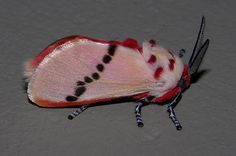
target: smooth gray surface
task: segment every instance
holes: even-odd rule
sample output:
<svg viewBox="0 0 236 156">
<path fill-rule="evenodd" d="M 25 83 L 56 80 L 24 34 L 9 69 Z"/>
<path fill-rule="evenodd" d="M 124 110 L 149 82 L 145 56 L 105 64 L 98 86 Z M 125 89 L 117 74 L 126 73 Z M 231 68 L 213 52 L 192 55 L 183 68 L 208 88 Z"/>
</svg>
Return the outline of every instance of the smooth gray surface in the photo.
<svg viewBox="0 0 236 156">
<path fill-rule="evenodd" d="M 194 2 L 186 0 L 129 0 L 116 1 L 105 0 L 83 1 L 79 0 L 35 1 L 28 0 L 14 1 L 6 1 L 0 0 L 0 7 L 0 69 L 1 73 L 0 82 L 0 97 L 1 101 L 0 108 L 0 156 L 17 155 L 21 156 L 32 155 L 36 156 L 57 155 L 84 156 L 99 155 L 103 156 L 107 155 L 118 156 L 135 155 L 139 156 L 146 155 L 152 156 L 156 155 L 167 156 L 173 155 L 188 156 L 201 156 L 205 155 L 212 156 L 234 156 L 236 152 L 236 134 L 235 97 L 236 89 L 235 81 L 236 67 L 235 52 L 236 30 L 235 5 L 234 1 L 210 0 L 199 0 Z M 79 117 L 72 121 L 67 120 L 67 114 L 75 109 L 70 108 L 58 109 L 43 109 L 28 103 L 27 97 L 22 88 L 22 65 L 25 60 L 37 54 L 50 43 L 62 37 L 77 34 L 81 34 L 100 39 L 109 40 L 113 39 L 122 40 L 128 37 L 133 37 L 141 42 L 152 38 L 158 40 L 159 44 L 169 48 L 177 52 L 180 48 L 186 48 L 187 52 L 184 61 L 188 59 L 195 41 L 202 14 L 206 15 L 207 23 L 207 35 L 211 40 L 210 46 L 201 68 L 210 71 L 187 91 L 176 109 L 179 118 L 185 128 L 179 132 L 175 130 L 173 124 L 169 121 L 165 106 L 150 105 L 143 109 L 143 118 L 146 126 L 142 128 L 136 127 L 133 111 L 135 103 L 124 103 L 112 105 L 95 107 L 86 111 Z"/>
</svg>

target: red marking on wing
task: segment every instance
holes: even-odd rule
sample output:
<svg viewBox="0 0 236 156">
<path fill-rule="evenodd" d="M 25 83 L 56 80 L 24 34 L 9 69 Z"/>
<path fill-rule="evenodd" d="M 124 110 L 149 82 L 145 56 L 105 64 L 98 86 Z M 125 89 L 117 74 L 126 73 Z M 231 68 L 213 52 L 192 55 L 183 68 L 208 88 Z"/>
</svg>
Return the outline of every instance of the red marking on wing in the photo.
<svg viewBox="0 0 236 156">
<path fill-rule="evenodd" d="M 128 39 L 124 39 L 126 40 L 122 42 L 122 45 L 129 48 L 136 49 L 140 49 L 140 47 L 138 43 L 135 39 L 130 38 L 126 38 Z"/>
<path fill-rule="evenodd" d="M 151 55 L 150 59 L 149 57 L 148 63 L 152 64 L 156 62 L 156 56 L 152 55 Z"/>
<path fill-rule="evenodd" d="M 158 79 L 161 75 L 163 72 L 163 68 L 162 67 L 158 67 L 155 72 L 154 75 L 155 79 Z"/>
<path fill-rule="evenodd" d="M 53 52 L 53 50 L 59 46 L 63 45 L 64 44 L 69 41 L 73 42 L 78 41 L 84 39 L 85 39 L 96 42 L 107 44 L 112 44 L 124 46 L 130 48 L 137 50 L 139 50 L 141 53 L 142 48 L 141 48 L 136 40 L 129 38 L 122 42 L 116 41 L 109 41 L 99 40 L 92 38 L 80 35 L 74 35 L 76 36 L 71 36 L 60 39 L 52 43 L 43 50 L 39 55 L 35 57 L 32 63 L 32 67 L 35 68 L 39 65 L 42 60 L 49 54 Z"/>
<path fill-rule="evenodd" d="M 53 52 L 54 49 L 63 44 L 69 41 L 74 41 L 82 39 L 85 39 L 90 40 L 96 42 L 104 43 L 108 43 L 110 42 L 99 40 L 98 40 L 91 38 L 83 36 L 77 35 L 73 36 L 69 36 L 58 40 L 52 43 L 48 46 L 36 57 L 35 58 L 32 63 L 32 66 L 35 68 L 39 65 L 42 60 L 49 54 Z"/>
<path fill-rule="evenodd" d="M 59 102 L 53 101 L 42 99 L 35 99 L 35 103 L 40 106 L 43 107 L 67 107 L 80 106 L 90 104 L 95 104 L 97 102 L 104 102 L 116 99 L 119 99 L 117 98 L 116 98 L 112 97 L 114 98 L 110 98 L 98 99 L 88 100 L 76 102 L 71 102 L 61 101 Z"/>
<path fill-rule="evenodd" d="M 45 99 L 35 98 L 35 100 L 34 100 L 36 104 L 42 107 L 67 107 L 80 106 L 84 105 L 93 104 L 100 102 L 105 102 L 118 99 L 122 98 L 126 97 L 125 96 L 123 97 L 114 97 L 99 99 L 95 99 L 87 100 L 76 102 L 77 101 L 73 102 L 61 101 L 59 102 L 47 100 Z M 129 96 L 132 97 L 134 99 L 140 99 L 148 96 L 149 95 L 148 92 L 144 92 L 146 93 L 135 94 L 137 95 Z M 129 97 L 128 95 L 127 97 Z"/>
<path fill-rule="evenodd" d="M 137 95 L 132 96 L 132 98 L 137 100 L 140 99 L 147 97 L 149 94 L 147 91 L 146 93 L 142 93 Z"/>
<path fill-rule="evenodd" d="M 57 47 L 61 45 L 70 40 L 72 40 L 76 38 L 78 36 L 68 36 L 70 37 L 63 38 L 56 41 L 47 46 L 37 57 L 35 57 L 32 63 L 32 65 L 35 69 L 43 59 L 49 54 Z"/>
<path fill-rule="evenodd" d="M 175 60 L 174 59 L 169 59 L 169 68 L 172 72 L 174 68 Z"/>
</svg>

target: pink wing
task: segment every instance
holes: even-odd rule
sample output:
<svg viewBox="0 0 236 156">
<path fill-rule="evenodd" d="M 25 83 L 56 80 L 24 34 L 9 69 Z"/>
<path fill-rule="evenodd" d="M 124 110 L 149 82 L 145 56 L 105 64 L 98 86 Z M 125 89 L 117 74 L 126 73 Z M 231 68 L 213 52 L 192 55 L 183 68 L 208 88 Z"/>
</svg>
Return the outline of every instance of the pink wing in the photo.
<svg viewBox="0 0 236 156">
<path fill-rule="evenodd" d="M 100 101 L 127 96 L 135 95 L 149 91 L 149 85 L 155 81 L 152 75 L 152 72 L 147 65 L 138 50 L 125 47 L 118 44 L 111 44 L 103 42 L 99 42 L 87 39 L 80 39 L 78 40 L 69 40 L 66 42 L 53 48 L 54 50 L 46 54 L 37 66 L 29 80 L 28 91 L 28 95 L 31 101 L 41 106 L 48 107 L 60 107 L 80 105 L 91 103 L 96 101 Z"/>
</svg>

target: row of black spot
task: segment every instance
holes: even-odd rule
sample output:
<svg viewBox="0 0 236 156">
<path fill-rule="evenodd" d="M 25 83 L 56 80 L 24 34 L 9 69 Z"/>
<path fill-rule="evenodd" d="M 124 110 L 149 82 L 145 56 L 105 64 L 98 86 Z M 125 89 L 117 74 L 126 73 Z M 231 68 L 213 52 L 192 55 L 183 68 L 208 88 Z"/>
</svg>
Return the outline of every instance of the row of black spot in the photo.
<svg viewBox="0 0 236 156">
<path fill-rule="evenodd" d="M 111 62 L 112 58 L 113 55 L 114 57 L 114 55 L 117 47 L 118 46 L 110 44 L 108 49 L 108 53 L 104 55 L 102 61 L 104 64 L 102 64 L 102 63 L 96 65 L 97 72 L 95 72 L 90 76 L 92 77 L 86 76 L 85 76 L 83 81 L 78 81 L 77 84 L 78 88 L 75 91 L 74 96 L 70 95 L 65 98 L 67 102 L 72 102 L 77 100 L 79 96 L 81 96 L 86 90 L 85 84 L 88 83 L 92 83 L 94 80 L 98 80 L 100 78 L 99 71 L 100 73 L 104 71 L 105 68 L 104 63 L 105 64 L 109 64 Z"/>
</svg>

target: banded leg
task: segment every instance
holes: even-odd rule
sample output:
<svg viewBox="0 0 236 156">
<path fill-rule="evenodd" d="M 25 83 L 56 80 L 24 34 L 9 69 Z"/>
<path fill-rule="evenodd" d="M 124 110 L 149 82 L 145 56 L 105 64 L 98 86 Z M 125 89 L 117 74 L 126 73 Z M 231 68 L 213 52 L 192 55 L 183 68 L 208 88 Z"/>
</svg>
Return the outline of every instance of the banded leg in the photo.
<svg viewBox="0 0 236 156">
<path fill-rule="evenodd" d="M 181 130 L 182 128 L 182 127 L 176 116 L 174 111 L 172 107 L 173 106 L 168 106 L 168 108 L 167 112 L 169 113 L 169 117 L 175 125 L 175 126 L 177 130 Z"/>
<path fill-rule="evenodd" d="M 139 101 L 136 106 L 135 109 L 135 113 L 137 125 L 139 127 L 143 127 L 144 126 L 141 115 L 141 108 L 143 104 L 143 102 L 141 101 Z"/>
<path fill-rule="evenodd" d="M 88 105 L 84 105 L 82 106 L 70 114 L 68 115 L 68 119 L 71 120 L 80 114 L 85 110 L 87 109 Z"/>
<path fill-rule="evenodd" d="M 181 124 L 180 123 L 177 118 L 173 108 L 177 101 L 177 100 L 181 95 L 181 93 L 179 93 L 169 105 L 167 111 L 169 113 L 169 117 L 172 121 L 174 124 L 177 130 L 181 130 L 182 128 Z"/>
</svg>

